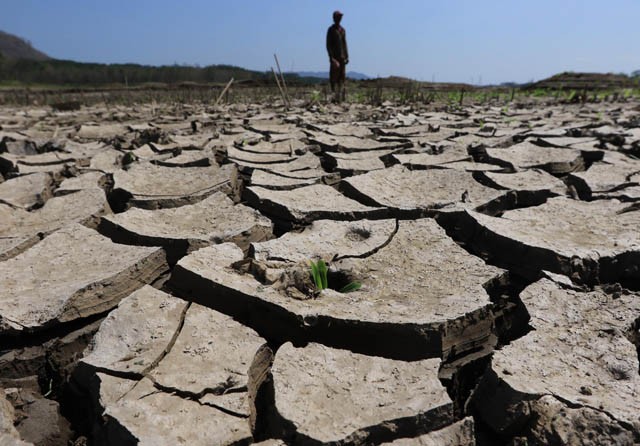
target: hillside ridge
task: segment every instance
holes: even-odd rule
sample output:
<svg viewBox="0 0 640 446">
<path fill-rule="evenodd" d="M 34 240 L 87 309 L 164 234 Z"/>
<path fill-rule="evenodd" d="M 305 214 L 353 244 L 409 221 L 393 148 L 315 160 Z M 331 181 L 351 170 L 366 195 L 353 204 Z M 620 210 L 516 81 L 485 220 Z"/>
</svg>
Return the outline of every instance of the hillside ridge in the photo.
<svg viewBox="0 0 640 446">
<path fill-rule="evenodd" d="M 0 30 L 0 53 L 4 58 L 11 59 L 25 59 L 41 61 L 52 59 L 47 54 L 34 48 L 31 43 L 27 40 L 12 34 Z"/>
</svg>

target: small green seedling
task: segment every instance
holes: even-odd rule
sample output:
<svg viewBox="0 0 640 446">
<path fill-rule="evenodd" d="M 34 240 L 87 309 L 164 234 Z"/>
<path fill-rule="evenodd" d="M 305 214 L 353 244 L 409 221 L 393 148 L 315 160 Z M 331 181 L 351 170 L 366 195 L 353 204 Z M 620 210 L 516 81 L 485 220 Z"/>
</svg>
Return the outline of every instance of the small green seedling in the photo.
<svg viewBox="0 0 640 446">
<path fill-rule="evenodd" d="M 312 104 L 316 104 L 320 102 L 321 98 L 321 92 L 318 90 L 313 90 L 310 94 L 310 98 L 309 102 Z"/>
<path fill-rule="evenodd" d="M 341 293 L 349 293 L 357 290 L 361 288 L 362 284 L 359 282 L 351 282 L 343 287 L 338 291 Z"/>
<path fill-rule="evenodd" d="M 311 272 L 313 280 L 317 290 L 322 290 L 328 288 L 328 280 L 327 273 L 328 271 L 326 263 L 321 258 L 316 262 L 310 261 Z"/>
<path fill-rule="evenodd" d="M 320 291 L 329 288 L 328 279 L 328 268 L 326 263 L 321 258 L 317 262 L 309 261 L 309 263 L 311 270 L 311 275 L 317 291 Z M 359 282 L 354 281 L 347 284 L 338 291 L 341 293 L 347 293 L 355 291 L 361 288 L 362 284 Z"/>
</svg>

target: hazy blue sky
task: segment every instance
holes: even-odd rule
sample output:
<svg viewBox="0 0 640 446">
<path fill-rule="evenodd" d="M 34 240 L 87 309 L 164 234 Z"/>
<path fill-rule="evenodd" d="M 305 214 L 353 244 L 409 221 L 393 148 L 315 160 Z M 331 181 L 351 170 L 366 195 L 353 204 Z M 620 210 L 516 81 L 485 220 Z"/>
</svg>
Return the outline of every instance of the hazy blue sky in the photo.
<svg viewBox="0 0 640 446">
<path fill-rule="evenodd" d="M 273 52 L 277 53 L 284 70 L 328 70 L 324 38 L 334 9 L 343 10 L 351 59 L 348 69 L 374 76 L 398 75 L 424 80 L 494 83 L 538 79 L 563 71 L 629 72 L 640 68 L 640 0 L 398 0 L 394 2 L 378 0 L 227 0 L 0 0 L 0 29 L 29 39 L 35 47 L 56 58 L 108 63 L 133 62 L 144 64 L 230 64 L 258 70 L 268 70 L 273 64 Z"/>
</svg>

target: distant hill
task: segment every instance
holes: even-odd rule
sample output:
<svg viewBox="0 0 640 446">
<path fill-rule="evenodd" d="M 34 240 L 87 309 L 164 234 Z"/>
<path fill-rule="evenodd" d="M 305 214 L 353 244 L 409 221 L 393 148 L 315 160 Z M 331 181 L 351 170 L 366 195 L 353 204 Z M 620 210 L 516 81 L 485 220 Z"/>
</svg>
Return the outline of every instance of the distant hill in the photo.
<svg viewBox="0 0 640 446">
<path fill-rule="evenodd" d="M 315 71 L 303 71 L 294 73 L 304 78 L 312 78 L 329 79 L 329 71 L 323 72 Z M 368 75 L 358 72 L 350 71 L 346 73 L 347 78 L 356 80 L 360 80 L 371 79 Z"/>
<path fill-rule="evenodd" d="M 213 65 L 202 67 L 181 65 L 157 66 L 148 66 L 136 64 L 110 64 L 86 63 L 55 59 L 36 49 L 26 40 L 0 30 L 0 82 L 6 81 L 27 84 L 61 84 L 77 86 L 122 85 L 130 85 L 156 83 L 168 84 L 193 83 L 226 83 L 232 76 L 237 82 L 250 81 L 264 82 L 269 79 L 268 73 L 249 70 L 234 66 L 224 65 Z"/>
<path fill-rule="evenodd" d="M 237 82 L 244 81 L 269 81 L 270 77 L 266 73 L 248 70 L 238 67 L 226 65 L 214 65 L 202 67 L 174 65 L 164 66 L 149 66 L 134 64 L 108 64 L 86 63 L 53 59 L 40 61 L 24 59 L 0 59 L 0 82 L 5 81 L 16 82 L 24 84 L 45 84 L 77 86 L 88 86 L 111 85 L 129 86 L 152 83 L 175 84 L 188 82 L 195 83 L 225 83 L 233 77 Z"/>
<path fill-rule="evenodd" d="M 530 89 L 552 89 L 575 90 L 595 90 L 617 88 L 630 88 L 637 87 L 637 80 L 629 77 L 625 74 L 603 73 L 564 72 L 563 72 L 542 80 L 527 85 L 523 88 Z"/>
<path fill-rule="evenodd" d="M 42 61 L 51 59 L 49 56 L 33 47 L 30 42 L 17 36 L 1 31 L 0 32 L 0 53 L 4 58 L 11 59 L 27 59 L 31 60 Z"/>
</svg>

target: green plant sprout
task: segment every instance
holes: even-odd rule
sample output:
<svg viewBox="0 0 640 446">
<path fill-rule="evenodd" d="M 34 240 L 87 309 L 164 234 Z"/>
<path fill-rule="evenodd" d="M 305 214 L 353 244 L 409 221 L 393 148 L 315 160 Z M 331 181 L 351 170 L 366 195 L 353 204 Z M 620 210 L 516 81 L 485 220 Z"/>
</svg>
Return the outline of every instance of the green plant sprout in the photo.
<svg viewBox="0 0 640 446">
<path fill-rule="evenodd" d="M 327 274 L 328 270 L 326 263 L 321 258 L 316 262 L 310 261 L 311 272 L 313 280 L 317 290 L 321 291 L 322 290 L 328 288 L 328 278 Z"/>
<path fill-rule="evenodd" d="M 309 102 L 312 103 L 319 103 L 321 99 L 321 92 L 318 90 L 313 90 L 310 94 L 310 98 Z"/>
<path fill-rule="evenodd" d="M 341 293 L 348 293 L 359 290 L 361 288 L 362 284 L 359 282 L 353 281 L 355 282 L 351 282 L 343 287 L 338 291 Z"/>
<path fill-rule="evenodd" d="M 311 275 L 317 291 L 320 291 L 329 288 L 328 281 L 328 268 L 326 263 L 321 258 L 317 262 L 309 261 L 309 263 L 311 270 Z M 359 282 L 355 281 L 349 283 L 338 290 L 341 293 L 347 293 L 355 291 L 361 288 L 362 284 Z"/>
</svg>

